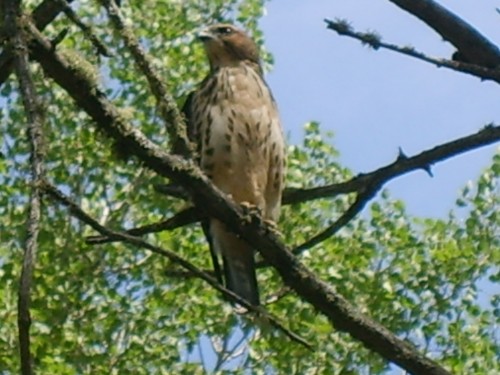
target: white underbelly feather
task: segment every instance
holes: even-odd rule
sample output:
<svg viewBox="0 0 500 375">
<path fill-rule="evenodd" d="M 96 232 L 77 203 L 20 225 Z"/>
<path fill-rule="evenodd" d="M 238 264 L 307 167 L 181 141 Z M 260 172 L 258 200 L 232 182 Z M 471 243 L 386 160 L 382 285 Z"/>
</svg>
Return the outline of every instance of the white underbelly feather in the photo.
<svg viewBox="0 0 500 375">
<path fill-rule="evenodd" d="M 205 108 L 204 118 L 208 119 L 201 128 L 199 136 L 202 145 L 200 153 L 200 163 L 202 168 L 218 188 L 230 195 L 235 201 L 252 203 L 267 211 L 266 198 L 271 190 L 270 185 L 275 185 L 276 155 L 280 158 L 280 169 L 283 150 L 283 140 L 276 108 L 272 98 L 266 87 L 259 86 L 260 78 L 241 76 L 236 80 L 230 74 L 229 85 L 229 91 L 216 96 L 216 100 Z M 278 199 L 281 194 L 281 182 L 277 193 Z M 273 206 L 277 205 L 273 197 Z M 254 94 L 259 91 L 259 95 Z"/>
</svg>

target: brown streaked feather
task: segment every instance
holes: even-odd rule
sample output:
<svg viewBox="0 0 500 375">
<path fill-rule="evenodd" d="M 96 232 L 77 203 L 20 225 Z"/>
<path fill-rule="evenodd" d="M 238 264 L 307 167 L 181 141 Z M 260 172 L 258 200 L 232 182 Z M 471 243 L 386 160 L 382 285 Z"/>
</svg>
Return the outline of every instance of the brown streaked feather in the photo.
<svg viewBox="0 0 500 375">
<path fill-rule="evenodd" d="M 231 25 L 221 24 L 209 27 L 201 35 L 210 64 L 211 69 L 210 73 L 190 99 L 186 113 L 194 130 L 189 133 L 193 140 L 198 145 L 200 165 L 218 188 L 230 196 L 237 202 L 246 202 L 256 206 L 260 209 L 265 219 L 276 221 L 279 215 L 281 198 L 283 188 L 284 142 L 278 113 L 274 99 L 267 85 L 263 79 L 259 59 L 258 48 L 254 42 L 240 30 Z M 221 223 L 211 218 L 208 227 L 211 250 L 220 252 L 224 262 L 225 284 L 232 290 L 256 306 L 259 302 L 259 294 L 256 280 L 253 249 L 231 232 Z"/>
</svg>

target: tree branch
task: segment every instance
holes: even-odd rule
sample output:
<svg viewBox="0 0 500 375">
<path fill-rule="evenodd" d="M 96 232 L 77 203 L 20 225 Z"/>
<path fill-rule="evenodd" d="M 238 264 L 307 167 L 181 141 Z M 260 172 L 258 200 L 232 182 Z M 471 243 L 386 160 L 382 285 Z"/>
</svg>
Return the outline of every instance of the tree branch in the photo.
<svg viewBox="0 0 500 375">
<path fill-rule="evenodd" d="M 423 170 L 429 173 L 432 165 L 469 151 L 495 143 L 500 141 L 500 125 L 489 124 L 475 134 L 470 135 L 436 146 L 432 149 L 426 150 L 412 157 L 407 157 L 401 152 L 397 160 L 390 164 L 368 173 L 359 175 L 349 181 L 341 183 L 322 186 L 313 188 L 295 189 L 291 190 L 284 195 L 284 204 L 294 204 L 322 198 L 330 198 L 336 195 L 369 190 L 374 186 L 380 187 L 389 181 L 404 174 L 417 170 Z"/>
<path fill-rule="evenodd" d="M 391 2 L 410 13 L 424 22 L 433 29 L 444 39 L 448 41 L 455 46 L 460 53 L 465 57 L 466 61 L 489 68 L 497 68 L 500 64 L 500 51 L 498 47 L 489 40 L 471 25 L 444 7 L 432 0 L 388 0 Z"/>
<path fill-rule="evenodd" d="M 167 230 L 171 230 L 194 223 L 199 221 L 204 217 L 199 210 L 194 207 L 190 207 L 179 212 L 169 219 L 159 222 L 127 230 L 124 233 L 135 236 L 141 236 L 152 233 L 155 233 Z M 87 238 L 87 244 L 101 244 L 116 241 L 116 239 L 109 238 L 106 236 L 92 236 Z"/>
<path fill-rule="evenodd" d="M 325 230 L 296 247 L 292 252 L 296 255 L 300 254 L 304 251 L 313 247 L 332 236 L 353 219 L 364 208 L 366 204 L 376 193 L 379 189 L 381 185 L 372 188 L 363 193 L 358 195 L 355 201 L 344 214 Z"/>
<path fill-rule="evenodd" d="M 358 193 L 355 203 L 336 221 L 321 233 L 295 248 L 292 252 L 296 255 L 318 244 L 333 235 L 359 213 L 370 199 L 389 181 L 404 174 L 417 170 L 424 170 L 431 175 L 431 166 L 435 164 L 469 151 L 500 141 L 500 127 L 490 124 L 474 134 L 451 141 L 420 153 L 412 157 L 406 157 L 401 151 L 396 161 L 369 173 L 359 175 L 346 182 L 310 188 L 291 188 L 285 189 L 282 202 L 283 205 L 302 203 L 313 200 L 333 197 L 341 194 Z M 180 212 L 181 217 L 177 218 L 177 215 L 167 221 L 137 228 L 139 235 L 166 230 L 170 230 L 199 221 L 204 217 L 201 213 L 192 216 Z M 179 186 L 167 185 L 157 185 L 156 190 L 164 194 L 178 196 L 186 191 Z M 171 220 L 177 224 L 166 224 Z M 151 228 L 150 232 L 147 228 Z"/>
<path fill-rule="evenodd" d="M 380 36 L 372 32 L 366 33 L 358 32 L 354 31 L 347 21 L 343 20 L 338 20 L 334 21 L 326 19 L 327 28 L 337 32 L 339 35 L 346 36 L 356 39 L 376 50 L 382 48 L 403 54 L 432 64 L 438 67 L 445 67 L 445 68 L 479 77 L 483 80 L 491 80 L 500 83 L 500 70 L 493 69 L 478 65 L 465 62 L 449 60 L 440 58 L 436 58 L 428 56 L 423 53 L 416 50 L 412 47 L 401 47 L 393 44 L 382 42 Z"/>
<path fill-rule="evenodd" d="M 66 90 L 76 103 L 92 117 L 98 128 L 124 146 L 147 167 L 183 186 L 191 195 L 196 206 L 210 216 L 220 220 L 252 246 L 260 251 L 264 258 L 277 270 L 284 281 L 305 301 L 309 302 L 318 311 L 325 315 L 337 329 L 348 333 L 367 347 L 412 373 L 417 374 L 450 374 L 445 369 L 420 353 L 410 344 L 400 339 L 384 327 L 367 317 L 362 315 L 330 286 L 320 280 L 308 269 L 298 261 L 259 217 L 246 213 L 213 185 L 194 163 L 168 153 L 145 137 L 139 130 L 130 126 L 123 118 L 101 90 L 53 49 L 51 44 L 32 27 L 32 33 L 34 38 L 32 51 L 35 58 L 41 65 L 46 75 L 50 77 Z M 140 241 L 134 237 L 134 241 Z"/>
<path fill-rule="evenodd" d="M 288 337 L 293 341 L 298 343 L 312 351 L 312 346 L 302 338 L 287 328 L 275 317 L 262 307 L 252 305 L 235 293 L 221 285 L 216 279 L 209 274 L 201 270 L 188 261 L 178 255 L 174 252 L 151 244 L 139 238 L 126 233 L 111 230 L 101 225 L 68 197 L 54 186 L 45 181 L 42 185 L 44 193 L 59 203 L 67 207 L 72 215 L 106 237 L 115 240 L 119 240 L 148 250 L 154 253 L 167 258 L 171 261 L 179 265 L 191 274 L 203 280 L 226 297 L 230 301 L 237 303 L 258 316 L 266 319 L 269 323 Z"/>
<path fill-rule="evenodd" d="M 73 10 L 68 4 L 67 0 L 57 0 L 54 2 L 58 2 L 63 10 L 64 13 L 71 22 L 78 27 L 85 36 L 92 44 L 98 53 L 103 56 L 107 57 L 111 57 L 112 55 L 108 49 L 94 33 L 91 26 L 86 25 L 83 21 L 81 21 L 77 15 Z"/>
<path fill-rule="evenodd" d="M 113 26 L 123 40 L 141 73 L 146 77 L 151 91 L 156 99 L 159 111 L 162 117 L 170 136 L 170 144 L 172 151 L 175 147 L 177 153 L 188 157 L 192 153 L 191 145 L 188 139 L 184 120 L 174 100 L 171 96 L 165 84 L 151 62 L 151 59 L 140 45 L 131 28 L 127 25 L 122 17 L 119 9 L 114 0 L 98 0 L 105 8 Z"/>
<path fill-rule="evenodd" d="M 398 159 L 393 163 L 389 165 L 378 169 L 368 174 L 361 175 L 348 182 L 359 188 L 356 200 L 352 206 L 335 222 L 320 233 L 297 247 L 293 251 L 294 254 L 299 254 L 305 250 L 315 246 L 333 235 L 344 226 L 361 211 L 369 200 L 374 197 L 379 190 L 390 180 L 414 170 L 424 169 L 432 178 L 431 165 L 437 162 L 442 161 L 470 150 L 500 141 L 500 126 L 488 125 L 475 134 L 465 137 L 437 146 L 430 150 L 425 151 L 411 158 L 406 157 L 401 150 Z M 336 185 L 331 185 L 308 190 L 303 190 L 301 196 L 297 194 L 303 201 L 323 197 L 331 190 L 335 193 L 337 192 Z"/>
<path fill-rule="evenodd" d="M 28 134 L 30 149 L 31 189 L 28 207 L 27 229 L 18 295 L 18 331 L 20 351 L 21 371 L 22 375 L 30 375 L 34 373 L 30 338 L 31 316 L 30 312 L 31 300 L 31 293 L 33 281 L 33 272 L 36 261 L 36 255 L 38 248 L 38 237 L 40 228 L 41 206 L 41 193 L 38 182 L 44 177 L 42 128 L 43 118 L 42 109 L 29 68 L 28 49 L 23 32 L 21 22 L 21 2 L 16 0 L 6 0 L 3 6 L 4 24 L 7 31 L 7 40 L 13 53 L 13 62 L 20 89 L 21 97 L 28 124 Z"/>
</svg>

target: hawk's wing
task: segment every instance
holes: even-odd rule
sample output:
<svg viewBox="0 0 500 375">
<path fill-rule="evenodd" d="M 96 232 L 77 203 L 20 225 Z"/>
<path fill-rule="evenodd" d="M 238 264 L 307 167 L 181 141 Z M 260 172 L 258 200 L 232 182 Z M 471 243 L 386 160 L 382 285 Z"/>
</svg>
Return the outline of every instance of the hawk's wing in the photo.
<svg viewBox="0 0 500 375">
<path fill-rule="evenodd" d="M 221 266 L 219 257 L 216 251 L 213 243 L 213 239 L 210 233 L 209 226 L 210 228 L 209 219 L 202 219 L 201 223 L 202 229 L 209 245 L 210 253 L 216 278 L 220 284 L 223 284 L 223 278 Z M 182 108 L 182 112 L 186 120 L 187 133 L 189 141 L 197 145 L 198 145 L 198 141 L 196 138 L 195 127 L 191 119 L 192 119 L 193 110 L 192 108 L 194 92 L 193 90 L 187 97 Z M 199 161 L 197 156 L 194 157 Z M 174 145 L 174 152 L 176 151 Z"/>
</svg>

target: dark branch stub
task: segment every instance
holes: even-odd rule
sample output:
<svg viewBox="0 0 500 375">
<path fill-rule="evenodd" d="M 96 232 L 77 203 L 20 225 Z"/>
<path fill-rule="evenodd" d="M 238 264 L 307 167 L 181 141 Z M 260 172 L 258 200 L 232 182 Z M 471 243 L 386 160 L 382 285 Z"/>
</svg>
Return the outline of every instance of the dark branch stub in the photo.
<svg viewBox="0 0 500 375">
<path fill-rule="evenodd" d="M 203 218 L 202 212 L 193 207 L 191 207 L 179 212 L 169 219 L 163 221 L 134 228 L 125 231 L 127 234 L 135 236 L 142 236 L 147 234 L 160 232 L 162 231 L 171 230 L 191 224 L 198 222 Z M 103 244 L 117 241 L 117 238 L 110 238 L 106 236 L 101 235 L 97 236 L 92 236 L 87 238 L 86 242 L 89 244 Z"/>
</svg>

